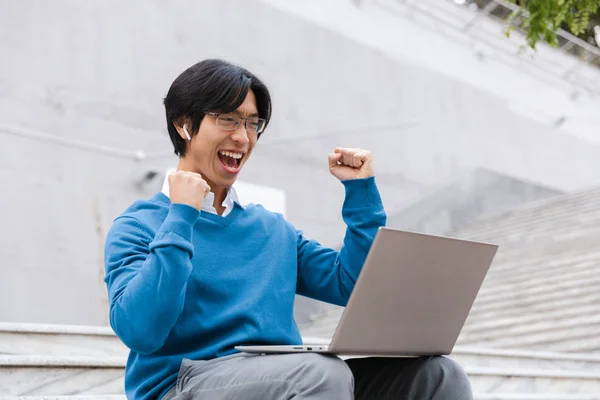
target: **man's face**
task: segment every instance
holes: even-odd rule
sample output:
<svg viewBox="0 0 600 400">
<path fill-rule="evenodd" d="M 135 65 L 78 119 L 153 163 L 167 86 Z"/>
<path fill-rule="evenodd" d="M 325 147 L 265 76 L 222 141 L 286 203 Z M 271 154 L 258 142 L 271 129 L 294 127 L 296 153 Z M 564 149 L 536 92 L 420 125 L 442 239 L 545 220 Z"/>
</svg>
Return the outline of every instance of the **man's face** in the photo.
<svg viewBox="0 0 600 400">
<path fill-rule="evenodd" d="M 225 130 L 217 125 L 217 117 L 207 114 L 202 121 L 197 134 L 193 136 L 184 159 L 186 163 L 193 171 L 201 174 L 213 190 L 228 188 L 232 186 L 243 166 L 248 159 L 257 141 L 257 134 L 246 131 L 244 119 L 235 130 Z M 251 89 L 238 109 L 230 114 L 245 118 L 258 115 L 255 95 Z"/>
</svg>

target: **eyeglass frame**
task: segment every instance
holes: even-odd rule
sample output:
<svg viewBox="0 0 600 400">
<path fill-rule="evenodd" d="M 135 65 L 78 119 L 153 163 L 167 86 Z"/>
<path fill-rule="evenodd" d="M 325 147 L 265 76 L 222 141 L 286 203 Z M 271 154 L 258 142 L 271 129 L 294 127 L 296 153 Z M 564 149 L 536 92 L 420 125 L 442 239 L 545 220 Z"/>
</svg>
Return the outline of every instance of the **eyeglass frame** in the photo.
<svg viewBox="0 0 600 400">
<path fill-rule="evenodd" d="M 225 113 L 205 112 L 206 115 L 210 115 L 216 118 L 215 123 L 218 127 L 224 130 L 229 131 L 235 131 L 240 125 L 244 120 L 244 129 L 248 132 L 247 124 L 247 120 L 252 118 L 256 118 L 259 122 L 262 121 L 262 128 L 260 131 L 256 130 L 256 135 L 261 135 L 264 131 L 266 123 L 266 119 L 255 116 L 248 117 L 244 118 L 232 113 Z M 233 129 L 226 129 L 218 125 L 219 117 L 224 115 L 229 115 L 237 119 L 238 121 Z"/>
</svg>

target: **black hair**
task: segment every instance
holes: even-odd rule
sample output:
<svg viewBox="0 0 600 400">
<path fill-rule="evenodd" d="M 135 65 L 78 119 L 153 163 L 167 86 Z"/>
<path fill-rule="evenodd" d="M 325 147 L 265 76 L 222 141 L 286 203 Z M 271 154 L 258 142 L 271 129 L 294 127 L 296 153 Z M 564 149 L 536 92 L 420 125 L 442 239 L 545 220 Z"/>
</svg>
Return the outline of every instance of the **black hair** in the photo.
<svg viewBox="0 0 600 400">
<path fill-rule="evenodd" d="M 195 135 L 206 112 L 233 112 L 243 103 L 250 88 L 255 95 L 259 117 L 266 120 L 265 128 L 271 119 L 271 100 L 269 92 L 265 84 L 248 70 L 223 60 L 215 59 L 207 59 L 188 68 L 174 80 L 164 100 L 168 132 L 174 147 L 174 153 L 180 157 L 185 156 L 186 144 L 177 131 L 174 124 L 184 118 L 190 118 L 192 126 L 189 132 L 191 136 Z"/>
</svg>

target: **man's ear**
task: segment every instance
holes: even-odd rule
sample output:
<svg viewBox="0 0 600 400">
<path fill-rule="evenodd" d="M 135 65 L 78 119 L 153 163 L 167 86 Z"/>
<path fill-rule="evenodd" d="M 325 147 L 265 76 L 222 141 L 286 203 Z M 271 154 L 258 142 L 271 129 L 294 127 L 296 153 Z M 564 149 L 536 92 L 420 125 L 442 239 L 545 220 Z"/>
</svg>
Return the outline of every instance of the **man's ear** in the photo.
<svg viewBox="0 0 600 400">
<path fill-rule="evenodd" d="M 177 121 L 173 121 L 173 124 L 181 138 L 185 140 L 190 141 L 191 139 L 191 125 L 190 121 L 186 118 L 182 118 Z"/>
</svg>

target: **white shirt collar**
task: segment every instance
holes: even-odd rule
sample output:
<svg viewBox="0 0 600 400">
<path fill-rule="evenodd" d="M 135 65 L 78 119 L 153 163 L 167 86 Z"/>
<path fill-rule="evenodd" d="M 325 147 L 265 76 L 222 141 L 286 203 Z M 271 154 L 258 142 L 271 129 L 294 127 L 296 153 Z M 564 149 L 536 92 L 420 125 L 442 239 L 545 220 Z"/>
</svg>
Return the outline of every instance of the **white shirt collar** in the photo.
<svg viewBox="0 0 600 400">
<path fill-rule="evenodd" d="M 231 212 L 236 202 L 242 209 L 246 208 L 240 203 L 237 192 L 233 186 L 230 187 L 224 200 L 222 204 L 224 211 L 222 216 L 226 216 Z M 203 206 L 202 210 L 210 213 L 217 214 L 216 208 L 214 206 L 214 193 L 210 192 L 205 198 L 203 202 Z M 163 184 L 162 188 L 162 192 L 165 196 L 169 197 L 169 190 L 168 173 L 175 170 L 169 170 L 166 175 Z"/>
</svg>

